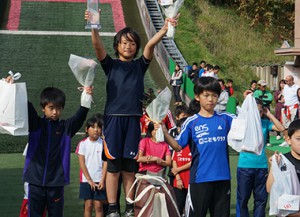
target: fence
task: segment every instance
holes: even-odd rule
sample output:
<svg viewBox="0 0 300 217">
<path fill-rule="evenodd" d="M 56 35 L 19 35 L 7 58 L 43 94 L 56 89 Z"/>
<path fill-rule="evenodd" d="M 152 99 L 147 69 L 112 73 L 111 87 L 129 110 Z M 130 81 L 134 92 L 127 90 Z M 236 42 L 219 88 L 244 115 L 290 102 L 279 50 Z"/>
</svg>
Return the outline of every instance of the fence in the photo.
<svg viewBox="0 0 300 217">
<path fill-rule="evenodd" d="M 266 81 L 268 89 L 269 88 L 273 91 L 277 90 L 279 88 L 278 84 L 281 79 L 284 79 L 284 66 L 282 65 L 272 65 L 268 66 L 252 66 L 253 72 L 258 78 Z"/>
</svg>

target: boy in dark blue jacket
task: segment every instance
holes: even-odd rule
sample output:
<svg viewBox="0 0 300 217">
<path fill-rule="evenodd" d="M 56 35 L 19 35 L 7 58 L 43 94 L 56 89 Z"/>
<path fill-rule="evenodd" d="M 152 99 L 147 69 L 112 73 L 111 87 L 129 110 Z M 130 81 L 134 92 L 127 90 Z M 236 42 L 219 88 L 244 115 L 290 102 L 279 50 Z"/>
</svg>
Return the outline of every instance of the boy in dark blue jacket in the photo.
<svg viewBox="0 0 300 217">
<path fill-rule="evenodd" d="M 29 193 L 28 204 L 29 216 L 42 216 L 46 206 L 48 211 L 48 216 L 55 217 L 59 217 L 63 216 L 64 197 L 64 185 L 69 184 L 70 176 L 70 159 L 71 139 L 81 127 L 85 120 L 90 107 L 90 103 L 81 102 L 81 105 L 76 114 L 66 120 L 60 120 L 59 118 L 63 110 L 65 103 L 65 95 L 63 91 L 57 88 L 51 87 L 47 87 L 42 92 L 40 96 L 40 102 L 44 115 L 43 117 L 39 117 L 32 104 L 28 102 L 29 135 L 28 144 L 29 142 L 23 174 L 23 181 L 29 183 Z M 85 92 L 91 94 L 91 89 Z M 11 81 L 8 77 L 7 82 Z"/>
</svg>

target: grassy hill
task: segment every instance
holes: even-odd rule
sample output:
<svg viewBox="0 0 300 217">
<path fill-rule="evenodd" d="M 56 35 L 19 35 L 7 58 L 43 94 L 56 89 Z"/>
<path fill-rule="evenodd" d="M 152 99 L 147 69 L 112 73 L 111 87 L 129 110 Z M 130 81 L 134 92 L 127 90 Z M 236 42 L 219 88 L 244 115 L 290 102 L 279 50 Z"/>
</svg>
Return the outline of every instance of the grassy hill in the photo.
<svg viewBox="0 0 300 217">
<path fill-rule="evenodd" d="M 222 68 L 219 77 L 227 79 L 229 78 L 234 80 L 234 87 L 237 93 L 239 99 L 243 91 L 248 88 L 250 81 L 255 78 L 252 72 L 251 65 L 276 64 L 283 64 L 287 59 L 291 60 L 291 57 L 283 57 L 275 56 L 274 49 L 279 48 L 283 41 L 269 41 L 264 38 L 263 33 L 265 33 L 263 28 L 251 28 L 248 21 L 239 17 L 234 9 L 226 7 L 220 7 L 211 5 L 205 0 L 185 0 L 184 4 L 180 11 L 181 14 L 175 37 L 175 41 L 183 55 L 189 64 L 203 60 L 209 63 L 218 65 Z"/>
</svg>

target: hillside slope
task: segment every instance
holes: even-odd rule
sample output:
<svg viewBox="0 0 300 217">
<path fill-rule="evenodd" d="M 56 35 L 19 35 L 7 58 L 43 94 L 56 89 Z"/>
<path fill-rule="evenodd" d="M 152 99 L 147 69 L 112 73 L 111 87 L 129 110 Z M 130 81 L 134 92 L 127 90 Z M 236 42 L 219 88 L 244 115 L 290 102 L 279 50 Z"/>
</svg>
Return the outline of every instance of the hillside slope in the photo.
<svg viewBox="0 0 300 217">
<path fill-rule="evenodd" d="M 233 9 L 224 7 L 219 7 L 211 5 L 205 0 L 185 0 L 184 6 L 180 10 L 181 15 L 176 33 L 175 40 L 180 50 L 189 64 L 203 60 L 209 63 L 219 65 L 222 69 L 219 77 L 224 78 L 230 78 L 234 80 L 234 87 L 238 94 L 238 98 L 241 98 L 241 93 L 248 88 L 250 81 L 255 78 L 253 71 L 250 66 L 254 65 L 273 64 L 282 64 L 287 60 L 291 60 L 291 57 L 279 57 L 274 55 L 274 49 L 281 46 L 282 41 L 278 41 L 268 42 L 262 35 L 264 29 L 252 29 L 247 21 L 239 17 Z"/>
</svg>

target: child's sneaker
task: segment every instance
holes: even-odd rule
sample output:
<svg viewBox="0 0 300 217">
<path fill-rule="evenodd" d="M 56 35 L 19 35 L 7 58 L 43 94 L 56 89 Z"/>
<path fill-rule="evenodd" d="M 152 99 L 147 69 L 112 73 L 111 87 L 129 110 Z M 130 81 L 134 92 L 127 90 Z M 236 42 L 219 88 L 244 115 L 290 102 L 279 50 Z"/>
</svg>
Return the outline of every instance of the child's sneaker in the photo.
<svg viewBox="0 0 300 217">
<path fill-rule="evenodd" d="M 124 215 L 124 217 L 134 217 L 134 210 L 132 209 L 128 210 L 127 210 Z"/>
<path fill-rule="evenodd" d="M 119 213 L 118 212 L 115 212 L 111 213 L 105 216 L 108 217 L 120 217 Z"/>
<path fill-rule="evenodd" d="M 280 134 L 279 136 L 278 134 L 276 137 L 276 140 L 280 140 L 281 138 Z"/>
</svg>

